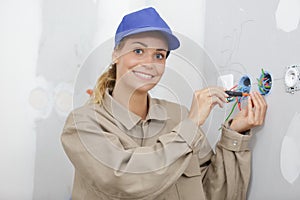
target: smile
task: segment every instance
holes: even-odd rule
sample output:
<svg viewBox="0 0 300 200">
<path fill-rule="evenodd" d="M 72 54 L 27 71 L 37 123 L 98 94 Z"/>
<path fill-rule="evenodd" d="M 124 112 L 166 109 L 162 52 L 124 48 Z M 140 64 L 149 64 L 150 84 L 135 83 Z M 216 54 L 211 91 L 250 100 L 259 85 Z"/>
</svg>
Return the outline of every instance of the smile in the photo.
<svg viewBox="0 0 300 200">
<path fill-rule="evenodd" d="M 140 78 L 148 80 L 152 79 L 154 76 L 149 74 L 141 73 L 143 72 L 133 71 L 134 74 Z"/>
</svg>

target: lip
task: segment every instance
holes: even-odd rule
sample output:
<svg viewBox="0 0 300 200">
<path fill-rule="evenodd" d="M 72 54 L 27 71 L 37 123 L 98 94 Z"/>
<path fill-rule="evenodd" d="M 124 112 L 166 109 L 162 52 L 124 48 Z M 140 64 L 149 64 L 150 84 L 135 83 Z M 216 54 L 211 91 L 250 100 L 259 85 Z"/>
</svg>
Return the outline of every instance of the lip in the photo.
<svg viewBox="0 0 300 200">
<path fill-rule="evenodd" d="M 135 75 L 136 76 L 141 79 L 146 80 L 150 80 L 154 78 L 155 76 L 149 73 L 142 72 L 140 71 L 136 71 L 134 70 L 132 71 Z"/>
</svg>

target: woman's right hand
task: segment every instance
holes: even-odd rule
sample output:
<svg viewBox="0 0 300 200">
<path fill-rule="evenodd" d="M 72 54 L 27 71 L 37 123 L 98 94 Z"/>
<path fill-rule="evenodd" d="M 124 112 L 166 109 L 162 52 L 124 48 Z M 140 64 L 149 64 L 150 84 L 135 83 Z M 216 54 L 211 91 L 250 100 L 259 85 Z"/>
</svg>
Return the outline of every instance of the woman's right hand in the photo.
<svg viewBox="0 0 300 200">
<path fill-rule="evenodd" d="M 225 93 L 225 89 L 220 87 L 208 87 L 201 90 L 195 91 L 190 110 L 188 117 L 193 121 L 199 126 L 203 125 L 210 113 L 214 106 L 218 104 L 221 108 L 223 108 L 223 104 L 227 102 L 227 97 L 229 96 Z"/>
</svg>

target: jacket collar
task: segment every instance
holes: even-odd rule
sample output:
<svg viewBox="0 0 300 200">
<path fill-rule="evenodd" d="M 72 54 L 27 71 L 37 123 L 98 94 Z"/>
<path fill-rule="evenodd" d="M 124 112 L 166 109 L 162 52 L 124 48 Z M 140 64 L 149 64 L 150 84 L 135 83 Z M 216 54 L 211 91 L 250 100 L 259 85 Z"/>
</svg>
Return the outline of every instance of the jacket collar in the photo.
<svg viewBox="0 0 300 200">
<path fill-rule="evenodd" d="M 106 90 L 103 101 L 103 105 L 106 110 L 118 121 L 120 122 L 129 130 L 133 128 L 136 125 L 142 120 L 141 117 L 128 110 L 129 109 L 119 103 L 110 95 L 108 90 Z M 152 98 L 148 93 L 149 108 L 147 116 L 145 121 L 150 120 L 165 120 L 169 119 L 167 111 L 158 99 L 156 99 Z"/>
</svg>

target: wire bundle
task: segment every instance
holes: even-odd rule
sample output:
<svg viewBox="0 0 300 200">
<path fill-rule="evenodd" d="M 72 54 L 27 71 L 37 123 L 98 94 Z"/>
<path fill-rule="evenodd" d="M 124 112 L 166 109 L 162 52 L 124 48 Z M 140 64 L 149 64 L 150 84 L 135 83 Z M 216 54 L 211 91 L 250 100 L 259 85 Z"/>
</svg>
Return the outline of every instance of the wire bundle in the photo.
<svg viewBox="0 0 300 200">
<path fill-rule="evenodd" d="M 235 100 L 235 102 L 230 112 L 227 117 L 226 116 L 225 122 L 229 119 L 237 105 L 238 105 L 239 110 L 241 110 L 241 102 L 242 98 L 245 98 L 243 97 L 229 97 L 227 98 L 228 102 L 231 102 Z M 229 90 L 232 91 L 240 91 L 241 89 L 242 88 L 237 86 L 239 85 L 235 85 L 234 87 Z"/>
<path fill-rule="evenodd" d="M 261 95 L 266 95 L 270 92 L 272 85 L 272 78 L 270 74 L 262 69 L 261 70 L 262 73 L 259 79 L 257 79 L 258 83 L 258 88 Z M 240 80 L 238 84 L 231 88 L 230 91 L 234 91 L 246 93 L 250 93 L 251 85 L 251 81 L 249 77 L 247 76 L 243 76 Z M 234 105 L 233 105 L 231 110 L 225 120 L 225 122 L 229 120 L 230 117 L 234 111 L 237 105 L 238 107 L 238 108 L 241 112 L 241 101 L 248 97 L 244 96 L 242 97 L 229 97 L 227 98 L 228 102 L 230 102 L 235 101 Z"/>
<path fill-rule="evenodd" d="M 249 77 L 248 76 L 244 76 L 240 79 L 239 83 L 231 88 L 230 91 L 234 91 L 238 92 L 249 93 L 251 88 L 251 82 Z M 228 102 L 236 101 L 235 102 L 231 110 L 225 120 L 225 122 L 228 121 L 233 112 L 237 105 L 238 107 L 238 108 L 241 112 L 241 101 L 245 99 L 247 97 L 229 97 L 227 98 Z"/>
<path fill-rule="evenodd" d="M 262 73 L 259 79 L 257 79 L 258 83 L 258 88 L 261 95 L 265 95 L 269 93 L 271 89 L 272 85 L 272 80 L 271 75 L 267 72 L 266 72 L 262 69 L 261 68 Z"/>
</svg>

